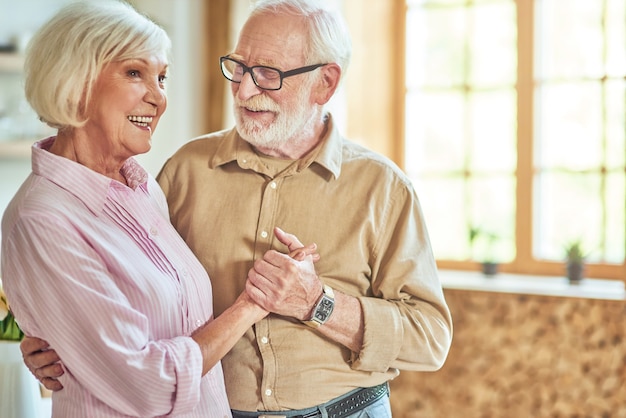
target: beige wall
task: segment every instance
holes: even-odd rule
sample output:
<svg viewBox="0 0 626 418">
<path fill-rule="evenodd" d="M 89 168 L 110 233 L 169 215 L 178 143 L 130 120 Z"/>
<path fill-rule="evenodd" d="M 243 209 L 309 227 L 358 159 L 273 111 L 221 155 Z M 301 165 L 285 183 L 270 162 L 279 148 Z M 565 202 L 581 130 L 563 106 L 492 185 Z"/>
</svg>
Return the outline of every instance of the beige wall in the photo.
<svg viewBox="0 0 626 418">
<path fill-rule="evenodd" d="M 525 418 L 580 417 L 609 418 L 626 417 L 626 326 L 626 303 L 618 301 L 523 295 L 456 290 L 446 290 L 445 294 L 453 316 L 454 332 L 452 347 L 446 363 L 440 371 L 433 373 L 403 372 L 392 384 L 391 400 L 395 418 Z"/>
</svg>

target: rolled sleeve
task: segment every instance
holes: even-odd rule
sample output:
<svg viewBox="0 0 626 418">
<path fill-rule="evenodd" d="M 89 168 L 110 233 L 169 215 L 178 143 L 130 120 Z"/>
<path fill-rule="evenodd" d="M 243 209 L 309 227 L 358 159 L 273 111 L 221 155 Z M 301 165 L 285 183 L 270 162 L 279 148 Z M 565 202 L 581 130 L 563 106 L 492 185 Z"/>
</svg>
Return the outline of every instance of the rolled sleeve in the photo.
<svg viewBox="0 0 626 418">
<path fill-rule="evenodd" d="M 175 416 L 192 411 L 200 401 L 200 382 L 203 376 L 197 371 L 202 370 L 202 356 L 200 348 L 190 337 L 178 337 L 161 343 L 171 359 L 176 375 L 176 388 L 175 397 L 172 402 L 171 415 Z"/>
<path fill-rule="evenodd" d="M 364 331 L 362 348 L 358 354 L 353 353 L 351 368 L 364 371 L 385 373 L 391 369 L 398 369 L 424 371 L 435 371 L 442 367 L 447 356 L 452 338 L 452 331 L 451 319 L 445 303 L 439 306 L 435 303 L 420 302 L 416 305 L 412 306 L 403 302 L 390 301 L 382 299 L 363 297 L 359 298 L 364 314 Z"/>
<path fill-rule="evenodd" d="M 396 308 L 390 309 L 391 302 L 381 299 L 361 297 L 359 301 L 363 310 L 365 327 L 364 328 L 363 344 L 359 356 L 353 355 L 352 368 L 359 370 L 383 373 L 387 371 L 392 363 L 398 356 L 400 352 L 404 335 L 402 323 L 402 318 L 399 311 Z M 385 338 L 380 337 L 385 334 Z"/>
</svg>

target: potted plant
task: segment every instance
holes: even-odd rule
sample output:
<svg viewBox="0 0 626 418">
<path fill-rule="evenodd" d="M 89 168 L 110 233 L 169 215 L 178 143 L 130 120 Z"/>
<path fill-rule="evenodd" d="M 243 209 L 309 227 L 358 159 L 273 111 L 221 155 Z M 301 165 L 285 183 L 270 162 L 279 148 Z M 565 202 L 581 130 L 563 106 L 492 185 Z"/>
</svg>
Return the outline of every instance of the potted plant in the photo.
<svg viewBox="0 0 626 418">
<path fill-rule="evenodd" d="M 494 250 L 494 246 L 498 238 L 494 233 L 486 231 L 479 227 L 475 226 L 470 226 L 469 231 L 469 243 L 472 250 L 473 258 L 477 258 L 475 248 L 478 244 L 478 241 L 482 241 L 482 245 L 480 248 L 481 257 L 482 261 L 480 261 L 483 274 L 489 277 L 494 276 L 497 272 L 499 263 L 495 260 L 493 252 Z"/>
<path fill-rule="evenodd" d="M 579 284 L 583 277 L 585 260 L 586 256 L 582 248 L 581 240 L 574 240 L 565 246 L 566 274 L 568 281 L 572 284 Z"/>
<path fill-rule="evenodd" d="M 5 294 L 2 288 L 2 283 L 0 280 L 0 340 L 9 341 L 20 341 L 24 335 L 17 323 L 11 311 Z"/>
</svg>

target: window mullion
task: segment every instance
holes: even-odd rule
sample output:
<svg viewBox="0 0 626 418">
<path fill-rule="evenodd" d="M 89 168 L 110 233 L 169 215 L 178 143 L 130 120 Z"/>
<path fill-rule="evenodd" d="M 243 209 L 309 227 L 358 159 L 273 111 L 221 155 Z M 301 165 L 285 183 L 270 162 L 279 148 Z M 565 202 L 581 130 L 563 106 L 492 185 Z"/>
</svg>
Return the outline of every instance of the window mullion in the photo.
<svg viewBox="0 0 626 418">
<path fill-rule="evenodd" d="M 516 239 L 517 255 L 514 270 L 524 273 L 533 262 L 533 253 L 532 249 L 533 239 L 533 176 L 534 172 L 533 151 L 533 139 L 534 111 L 533 107 L 534 83 L 533 77 L 534 59 L 533 41 L 534 37 L 534 1 L 522 0 L 517 0 L 518 50 L 517 110 L 518 114 L 517 133 L 517 149 L 518 153 L 517 168 L 517 184 Z"/>
</svg>

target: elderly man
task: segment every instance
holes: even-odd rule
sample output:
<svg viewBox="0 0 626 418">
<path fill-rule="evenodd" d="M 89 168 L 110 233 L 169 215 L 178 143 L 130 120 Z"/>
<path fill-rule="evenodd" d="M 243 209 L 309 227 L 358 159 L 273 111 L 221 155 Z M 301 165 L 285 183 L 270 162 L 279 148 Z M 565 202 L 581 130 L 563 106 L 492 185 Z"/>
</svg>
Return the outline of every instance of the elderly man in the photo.
<svg viewBox="0 0 626 418">
<path fill-rule="evenodd" d="M 313 0 L 265 0 L 256 3 L 239 36 L 235 50 L 221 58 L 221 72 L 229 80 L 234 102 L 236 128 L 203 136 L 185 145 L 165 164 L 158 178 L 168 200 L 172 223 L 208 271 L 213 285 L 216 315 L 225 310 L 245 287 L 250 296 L 271 314 L 250 328 L 223 360 L 227 392 L 234 417 L 255 417 L 265 415 L 316 417 L 391 416 L 387 382 L 402 370 L 435 371 L 443 365 L 452 341 L 452 321 L 446 305 L 418 198 L 407 177 L 389 160 L 343 138 L 325 107 L 335 92 L 348 65 L 351 52 L 350 38 L 341 17 Z M 313 270 L 284 269 L 274 250 L 287 251 L 273 234 L 275 226 L 288 230 L 305 242 L 317 242 L 321 258 Z M 43 365 L 22 344 L 31 369 Z M 54 376 L 54 368 L 36 370 L 37 376 Z"/>
</svg>

